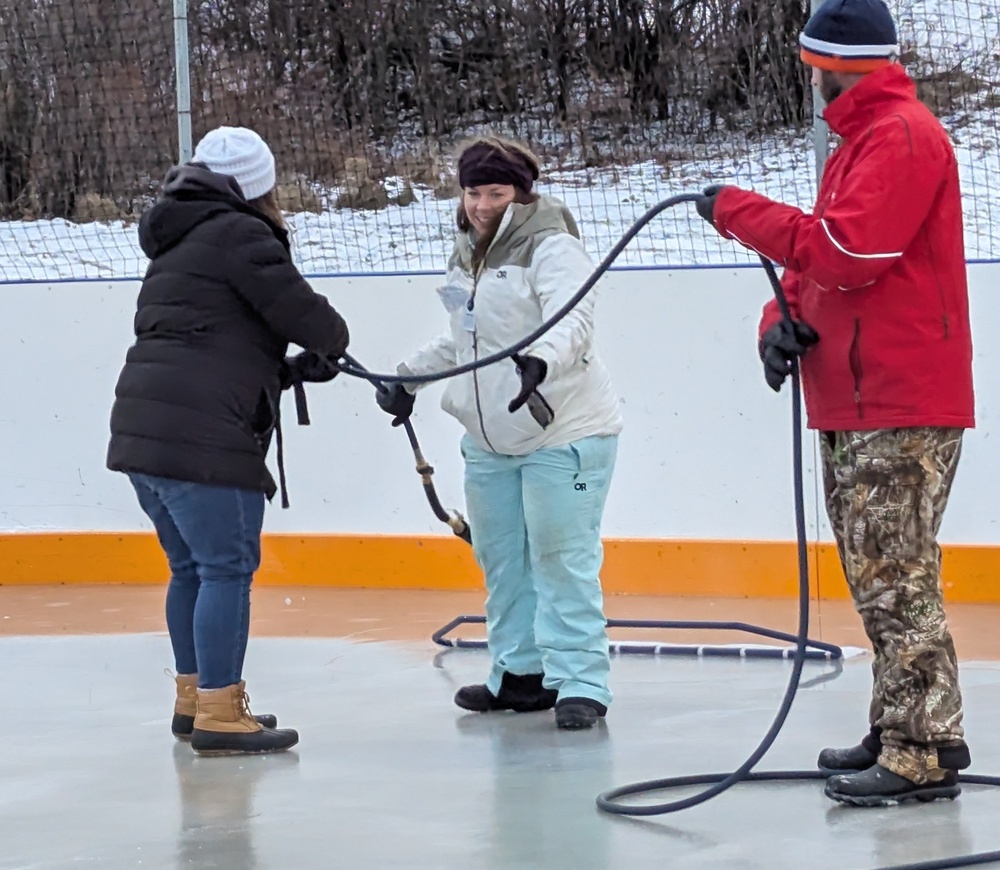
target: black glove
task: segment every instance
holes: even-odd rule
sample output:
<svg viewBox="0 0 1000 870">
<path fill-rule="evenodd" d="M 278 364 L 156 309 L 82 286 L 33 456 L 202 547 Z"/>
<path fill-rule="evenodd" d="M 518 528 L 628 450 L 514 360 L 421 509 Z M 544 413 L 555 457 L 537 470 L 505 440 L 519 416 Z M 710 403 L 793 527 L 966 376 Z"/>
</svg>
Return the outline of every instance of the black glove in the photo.
<svg viewBox="0 0 1000 870">
<path fill-rule="evenodd" d="M 340 371 L 336 361 L 327 356 L 310 351 L 303 351 L 295 356 L 285 358 L 280 369 L 280 385 L 282 390 L 293 389 L 297 415 L 299 425 L 310 425 L 310 420 L 304 386 L 305 382 L 328 382 L 337 376 Z"/>
<path fill-rule="evenodd" d="M 386 391 L 376 390 L 376 401 L 381 409 L 395 418 L 392 422 L 393 428 L 401 425 L 409 418 L 412 413 L 415 401 L 415 395 L 409 392 L 402 384 L 396 383 L 388 386 Z"/>
<path fill-rule="evenodd" d="M 714 185 L 705 188 L 699 198 L 695 203 L 696 209 L 699 215 L 708 222 L 714 226 L 714 211 L 717 195 L 724 189 L 724 185 Z"/>
<path fill-rule="evenodd" d="M 293 357 L 286 357 L 281 368 L 281 386 L 283 390 L 292 387 L 295 383 L 312 382 L 328 382 L 335 378 L 340 372 L 336 362 L 327 357 L 311 351 L 304 351 Z"/>
<path fill-rule="evenodd" d="M 531 395 L 544 380 L 547 374 L 547 365 L 545 361 L 537 357 L 515 354 L 512 358 L 517 368 L 521 381 L 521 389 L 517 396 L 508 404 L 509 413 L 514 413 L 526 403 Z"/>
<path fill-rule="evenodd" d="M 783 319 L 766 330 L 761 339 L 759 351 L 764 365 L 765 380 L 772 390 L 778 392 L 789 373 L 793 359 L 803 356 L 807 349 L 819 341 L 819 336 L 812 327 L 801 321 L 793 321 L 791 325 Z"/>
</svg>

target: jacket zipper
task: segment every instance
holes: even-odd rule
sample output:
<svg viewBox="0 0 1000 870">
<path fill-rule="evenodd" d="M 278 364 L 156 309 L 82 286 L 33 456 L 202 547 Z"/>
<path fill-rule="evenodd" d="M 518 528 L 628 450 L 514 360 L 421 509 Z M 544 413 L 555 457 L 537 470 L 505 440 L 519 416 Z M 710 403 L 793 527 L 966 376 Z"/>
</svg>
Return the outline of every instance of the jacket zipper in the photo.
<svg viewBox="0 0 1000 870">
<path fill-rule="evenodd" d="M 474 311 L 479 279 L 486 270 L 488 257 L 505 227 L 501 225 L 484 254 L 481 262 L 473 277 L 473 287 L 467 307 L 470 312 Z M 474 386 L 474 393 L 478 420 L 483 438 L 490 449 L 495 453 L 499 453 L 493 445 L 486 432 L 481 400 L 478 369 L 472 371 Z M 472 336 L 473 345 L 474 361 L 478 361 L 478 329 L 474 324 Z"/>
<path fill-rule="evenodd" d="M 861 335 L 861 318 L 855 318 L 855 330 L 849 354 L 850 367 L 854 378 L 854 397 L 857 407 L 859 419 L 863 419 L 864 415 L 862 402 L 861 385 L 863 377 L 863 372 L 860 345 Z"/>
<path fill-rule="evenodd" d="M 477 414 L 480 427 L 484 440 L 492 451 L 498 454 L 498 452 L 490 440 L 485 430 L 485 426 L 481 402 L 478 375 L 478 370 L 473 370 L 474 391 Z M 478 361 L 478 337 L 474 331 L 473 339 L 474 360 Z"/>
<path fill-rule="evenodd" d="M 474 387 L 474 394 L 478 421 L 483 438 L 488 446 L 494 453 L 499 453 L 490 440 L 485 430 L 485 425 L 482 407 L 478 374 L 478 368 L 472 372 Z M 475 298 L 478 287 L 478 281 L 485 267 L 485 257 L 482 266 L 475 274 L 473 288 L 467 307 L 470 312 L 474 312 L 475 304 Z M 473 329 L 472 338 L 474 357 L 474 361 L 478 361 L 478 329 L 473 321 Z"/>
</svg>

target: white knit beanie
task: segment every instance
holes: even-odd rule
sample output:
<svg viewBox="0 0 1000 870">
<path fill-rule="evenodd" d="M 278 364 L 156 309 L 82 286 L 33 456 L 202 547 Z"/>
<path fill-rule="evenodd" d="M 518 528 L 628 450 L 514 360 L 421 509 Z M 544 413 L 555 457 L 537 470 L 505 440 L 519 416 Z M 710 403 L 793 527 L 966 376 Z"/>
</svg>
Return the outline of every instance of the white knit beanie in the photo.
<svg viewBox="0 0 1000 870">
<path fill-rule="evenodd" d="M 275 187 L 275 159 L 268 146 L 258 134 L 246 128 L 221 126 L 207 133 L 198 144 L 193 155 L 193 162 L 204 163 L 211 171 L 234 177 L 238 183 L 248 201 L 261 197 Z"/>
</svg>

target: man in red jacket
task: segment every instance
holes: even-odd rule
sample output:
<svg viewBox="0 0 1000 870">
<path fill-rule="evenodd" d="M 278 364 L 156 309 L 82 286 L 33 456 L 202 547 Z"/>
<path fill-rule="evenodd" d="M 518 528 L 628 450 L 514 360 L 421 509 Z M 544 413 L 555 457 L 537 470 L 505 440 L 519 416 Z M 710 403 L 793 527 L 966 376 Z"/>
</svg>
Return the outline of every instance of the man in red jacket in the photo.
<svg viewBox="0 0 1000 870">
<path fill-rule="evenodd" d="M 696 206 L 721 234 L 779 263 L 794 323 L 784 323 L 774 300 L 765 307 L 760 329 L 760 349 L 768 385 L 779 391 L 794 357 L 800 358 L 810 428 L 820 430 L 827 509 L 853 599 L 874 648 L 874 683 L 869 732 L 858 747 L 823 750 L 818 765 L 832 773 L 825 794 L 837 801 L 862 806 L 883 806 L 910 799 L 954 798 L 959 792 L 957 771 L 968 766 L 956 656 L 944 613 L 937 535 L 958 462 L 964 429 L 974 427 L 971 343 L 959 176 L 948 134 L 916 96 L 914 84 L 898 63 L 897 29 L 883 0 L 828 0 L 809 21 L 801 38 L 801 55 L 828 105 L 823 117 L 843 140 L 827 164 L 812 214 L 735 187 L 709 187 Z"/>
</svg>

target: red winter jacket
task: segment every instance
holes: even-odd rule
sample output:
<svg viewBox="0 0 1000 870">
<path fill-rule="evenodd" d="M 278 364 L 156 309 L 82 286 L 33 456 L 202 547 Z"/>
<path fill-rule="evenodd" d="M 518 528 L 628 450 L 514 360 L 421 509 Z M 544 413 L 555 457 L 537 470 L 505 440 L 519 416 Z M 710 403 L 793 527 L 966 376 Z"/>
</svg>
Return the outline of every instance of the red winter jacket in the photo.
<svg viewBox="0 0 1000 870">
<path fill-rule="evenodd" d="M 916 97 L 914 84 L 898 64 L 869 74 L 830 104 L 824 116 L 843 141 L 828 161 L 813 215 L 737 188 L 724 188 L 717 197 L 713 219 L 719 232 L 785 266 L 783 283 L 793 315 L 815 328 L 821 339 L 802 359 L 802 373 L 810 428 L 825 430 L 862 430 L 923 426 L 974 427 L 971 337 L 958 169 L 951 144 L 941 125 Z M 760 334 L 781 318 L 773 299 L 764 309 Z"/>
</svg>

